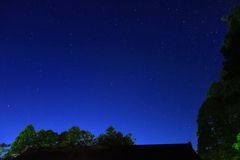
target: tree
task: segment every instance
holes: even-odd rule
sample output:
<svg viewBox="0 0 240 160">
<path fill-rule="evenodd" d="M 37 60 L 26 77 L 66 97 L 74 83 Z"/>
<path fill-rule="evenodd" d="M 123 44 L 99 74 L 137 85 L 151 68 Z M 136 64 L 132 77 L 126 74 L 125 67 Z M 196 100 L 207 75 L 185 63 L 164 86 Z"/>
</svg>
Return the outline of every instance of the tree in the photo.
<svg viewBox="0 0 240 160">
<path fill-rule="evenodd" d="M 89 131 L 87 131 L 81 130 L 81 135 L 82 139 L 81 140 L 78 144 L 82 145 L 83 146 L 94 146 L 96 143 L 96 139 L 94 139 L 95 135 L 94 135 Z"/>
<path fill-rule="evenodd" d="M 197 151 L 200 156 L 205 160 L 218 159 L 226 160 L 231 159 L 237 155 L 237 151 L 232 148 L 233 143 L 235 142 L 235 138 L 238 133 L 240 133 L 240 115 L 239 117 L 240 109 L 239 111 L 240 105 L 240 54 L 240 8 L 237 4 L 233 6 L 235 7 L 230 9 L 230 13 L 234 13 L 221 19 L 229 22 L 228 34 L 225 37 L 224 43 L 219 52 L 222 53 L 225 60 L 227 60 L 223 62 L 223 68 L 220 74 L 220 80 L 211 84 L 209 89 L 207 93 L 207 97 L 200 107 L 197 120 L 198 130 L 196 134 L 198 138 L 198 142 Z"/>
<path fill-rule="evenodd" d="M 132 134 L 130 132 L 129 134 L 124 137 L 123 136 L 122 145 L 136 145 L 134 141 L 138 140 L 136 138 L 132 138 Z"/>
<path fill-rule="evenodd" d="M 13 156 L 11 155 L 16 154 L 13 150 L 16 150 L 16 147 L 18 150 L 17 143 L 15 141 L 10 145 L 14 147 L 13 148 L 11 147 L 6 154 L 4 154 L 2 158 L 13 158 Z M 18 137 L 15 139 L 16 140 Z"/>
<path fill-rule="evenodd" d="M 8 151 L 10 149 L 4 149 L 4 147 L 8 147 L 12 145 L 11 144 L 7 144 L 4 143 L 0 144 L 1 149 L 0 150 L 0 156 L 1 158 L 1 154 L 4 152 Z"/>
<path fill-rule="evenodd" d="M 15 138 L 15 141 L 11 144 L 11 148 L 7 151 L 9 152 L 3 156 L 3 158 L 12 157 L 13 154 L 18 154 L 22 153 L 23 150 L 26 149 L 27 146 L 31 146 L 29 147 L 35 146 L 36 137 L 36 133 L 34 128 L 31 123 L 30 125 L 27 125 L 25 129 Z"/>
<path fill-rule="evenodd" d="M 13 158 L 14 153 L 15 154 L 20 154 L 25 151 L 28 147 L 51 147 L 49 148 L 58 147 L 73 147 L 78 144 L 79 145 L 85 146 L 104 145 L 134 145 L 134 141 L 136 141 L 136 139 L 132 139 L 132 134 L 130 133 L 124 137 L 122 133 L 121 132 L 117 132 L 114 130 L 116 129 L 111 126 L 106 130 L 106 134 L 102 134 L 103 136 L 100 135 L 98 139 L 98 145 L 97 143 L 97 139 L 94 139 L 95 135 L 94 135 L 89 131 L 80 130 L 80 128 L 76 126 L 71 127 L 68 131 L 69 132 L 65 131 L 59 135 L 51 130 L 46 131 L 43 129 L 40 130 L 36 133 L 32 124 L 30 124 L 23 130 L 11 145 L 11 147 L 8 151 L 3 157 L 4 158 Z M 4 144 L 0 146 L 4 146 L 6 145 Z"/>
<path fill-rule="evenodd" d="M 68 132 L 67 131 L 63 131 L 63 133 L 62 131 L 60 135 L 58 135 L 57 142 L 59 142 L 55 145 L 58 147 L 67 147 L 68 146 L 68 142 L 67 138 Z"/>
<path fill-rule="evenodd" d="M 52 147 L 56 146 L 56 144 L 58 137 L 58 133 L 54 132 L 50 129 L 46 131 L 43 129 L 39 130 L 36 134 L 37 134 L 36 139 L 35 146 L 38 147 Z"/>
<path fill-rule="evenodd" d="M 68 130 L 67 139 L 69 146 L 73 146 L 77 144 L 77 142 L 79 142 L 81 138 L 81 132 L 79 127 L 75 126 L 72 127 Z"/>
<path fill-rule="evenodd" d="M 7 154 L 4 155 L 4 158 L 10 157 L 13 154 L 18 154 L 22 153 L 23 150 L 26 149 L 26 146 L 35 147 L 51 147 L 49 148 L 56 147 L 72 147 L 77 144 L 84 145 L 94 145 L 96 140 L 92 139 L 95 137 L 91 132 L 82 130 L 81 132 L 79 128 L 80 127 L 75 126 L 71 127 L 68 132 L 66 131 L 63 132 L 59 135 L 51 130 L 44 131 L 46 130 L 42 129 L 36 133 L 32 125 L 32 124 L 26 127 L 19 135 L 12 144 L 10 149 L 9 149 Z"/>
<path fill-rule="evenodd" d="M 97 137 L 96 144 L 96 145 L 103 146 L 107 145 L 111 146 L 126 145 L 132 145 L 136 144 L 133 142 L 137 140 L 136 139 L 132 139 L 132 134 L 130 133 L 124 137 L 123 138 L 123 134 L 120 132 L 115 131 L 115 127 L 114 129 L 113 126 L 110 126 L 107 130 L 106 128 L 106 132 L 105 134 L 101 134 Z"/>
</svg>

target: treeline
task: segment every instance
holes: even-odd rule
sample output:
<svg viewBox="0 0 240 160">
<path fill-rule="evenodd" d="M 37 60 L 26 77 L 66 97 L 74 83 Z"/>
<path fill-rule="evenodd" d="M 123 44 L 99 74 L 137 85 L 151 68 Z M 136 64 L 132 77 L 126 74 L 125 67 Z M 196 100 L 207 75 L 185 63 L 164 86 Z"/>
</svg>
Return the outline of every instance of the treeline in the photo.
<svg viewBox="0 0 240 160">
<path fill-rule="evenodd" d="M 35 130 L 32 124 L 30 124 L 16 137 L 14 142 L 10 144 L 6 144 L 4 143 L 0 144 L 1 150 L 1 152 L 9 151 L 2 157 L 5 158 L 11 158 L 13 154 L 18 154 L 22 153 L 27 146 L 32 147 L 48 147 L 52 148 L 61 147 L 74 147 L 75 145 L 88 146 L 107 146 L 130 145 L 136 145 L 134 141 L 137 139 L 133 138 L 131 133 L 125 136 L 120 132 L 115 131 L 115 128 L 112 126 L 106 129 L 106 133 L 104 134 L 100 134 L 96 139 L 95 136 L 90 131 L 80 130 L 80 128 L 76 126 L 71 127 L 68 131 L 64 131 L 59 135 L 58 133 L 54 132 L 50 129 L 46 131 L 42 129 L 37 132 Z M 8 150 L 4 150 L 3 147 L 8 147 L 10 146 L 12 147 Z"/>
</svg>

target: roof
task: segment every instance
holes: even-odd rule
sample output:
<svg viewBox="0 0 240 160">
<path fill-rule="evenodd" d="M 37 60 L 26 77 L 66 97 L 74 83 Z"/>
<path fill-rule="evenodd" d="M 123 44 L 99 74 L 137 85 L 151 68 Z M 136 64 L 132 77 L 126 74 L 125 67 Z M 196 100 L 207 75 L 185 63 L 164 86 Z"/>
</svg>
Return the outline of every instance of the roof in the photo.
<svg viewBox="0 0 240 160">
<path fill-rule="evenodd" d="M 166 144 L 144 145 L 137 145 L 115 146 L 76 146 L 73 148 L 59 148 L 51 149 L 44 147 L 37 148 L 35 147 L 30 147 L 24 152 L 15 158 L 13 159 L 15 160 L 73 160 L 114 160 L 132 160 L 136 159 L 138 160 L 142 159 L 161 160 L 167 159 L 168 160 L 178 160 L 182 159 L 187 160 L 202 160 L 196 153 L 192 147 L 191 141 L 190 143 L 176 144 Z"/>
</svg>

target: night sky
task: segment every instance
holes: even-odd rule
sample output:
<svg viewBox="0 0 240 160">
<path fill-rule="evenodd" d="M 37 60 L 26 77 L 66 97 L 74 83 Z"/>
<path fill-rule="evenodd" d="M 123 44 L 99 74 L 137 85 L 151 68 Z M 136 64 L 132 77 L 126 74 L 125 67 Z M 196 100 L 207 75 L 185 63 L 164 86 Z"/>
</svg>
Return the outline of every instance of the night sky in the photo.
<svg viewBox="0 0 240 160">
<path fill-rule="evenodd" d="M 168 144 L 192 142 L 193 148 L 197 150 L 197 114 L 202 103 L 206 98 L 206 93 L 211 83 L 218 80 L 222 66 L 223 57 L 219 52 L 228 29 L 228 22 L 221 22 L 221 16 L 229 14 L 229 9 L 235 4 L 239 4 L 239 0 L 220 0 L 216 1 L 202 0 L 167 1 L 147 0 L 92 0 L 84 1 L 78 0 L 58 1 L 34 0 L 30 1 L 2 0 L 0 4 L 0 116 L 1 120 L 0 133 L 0 143 L 10 144 L 27 125 L 32 124 L 36 132 L 43 128 L 45 130 L 51 129 L 59 134 L 74 126 L 78 126 L 82 130 L 90 130 L 96 137 L 103 132 L 111 125 L 125 135 L 132 132 L 133 138 L 137 138 L 136 144 Z"/>
</svg>

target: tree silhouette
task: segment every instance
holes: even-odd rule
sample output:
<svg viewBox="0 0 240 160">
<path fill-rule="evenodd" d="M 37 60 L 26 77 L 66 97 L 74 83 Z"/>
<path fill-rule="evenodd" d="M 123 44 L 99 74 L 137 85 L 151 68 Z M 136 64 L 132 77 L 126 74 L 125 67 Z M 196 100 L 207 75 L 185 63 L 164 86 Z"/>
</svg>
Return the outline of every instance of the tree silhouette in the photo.
<svg viewBox="0 0 240 160">
<path fill-rule="evenodd" d="M 28 147 L 47 147 L 51 148 L 56 147 L 68 147 L 73 146 L 77 143 L 81 136 L 79 127 L 73 126 L 73 127 L 69 129 L 69 132 L 65 131 L 63 132 L 59 135 L 51 130 L 46 131 L 43 129 L 40 130 L 36 133 L 32 124 L 30 124 L 23 130 L 11 145 L 11 147 L 8 151 L 3 157 L 4 158 L 13 158 L 12 154 L 21 154 L 27 146 Z"/>
<path fill-rule="evenodd" d="M 79 143 L 83 146 L 92 146 L 96 145 L 96 139 L 94 139 L 95 135 L 94 136 L 91 132 L 82 130 L 81 133 L 82 141 Z"/>
<path fill-rule="evenodd" d="M 115 131 L 115 127 L 114 129 L 113 126 L 110 126 L 107 130 L 106 128 L 106 132 L 105 134 L 101 134 L 97 137 L 96 144 L 98 146 L 110 146 L 127 145 L 132 145 L 136 144 L 133 142 L 137 140 L 136 139 L 132 139 L 132 134 L 130 133 L 124 137 L 123 138 L 123 134 L 120 132 Z"/>
<path fill-rule="evenodd" d="M 68 132 L 66 131 L 62 131 L 64 132 L 61 132 L 60 136 L 59 134 L 57 140 L 56 147 L 68 147 L 69 145 L 67 138 Z"/>
<path fill-rule="evenodd" d="M 39 130 L 36 134 L 37 134 L 36 138 L 35 147 L 51 147 L 56 146 L 56 143 L 58 139 L 58 133 L 51 131 L 53 130 L 49 130 L 45 131 L 44 129 Z"/>
<path fill-rule="evenodd" d="M 81 138 L 80 128 L 76 126 L 71 127 L 68 131 L 67 140 L 71 146 L 76 145 L 77 141 L 79 141 Z"/>
<path fill-rule="evenodd" d="M 240 111 L 240 56 L 240 8 L 238 5 L 234 5 L 234 8 L 231 8 L 229 12 L 233 14 L 222 18 L 223 21 L 228 21 L 229 25 L 228 32 L 225 38 L 223 45 L 220 50 L 220 53 L 222 53 L 225 60 L 223 63 L 223 68 L 220 74 L 220 80 L 211 84 L 209 89 L 207 93 L 207 97 L 200 107 L 197 120 L 198 130 L 196 134 L 198 138 L 198 142 L 197 151 L 200 156 L 205 160 L 218 159 L 227 160 L 231 159 L 236 156 L 237 152 L 232 146 L 236 141 L 236 136 L 240 131 L 240 119 L 239 115 Z"/>
<path fill-rule="evenodd" d="M 8 150 L 4 150 L 3 147 L 5 147 L 10 146 L 3 143 L 0 147 L 2 147 L 0 154 L 1 153 L 7 151 L 9 151 L 2 157 L 5 158 L 13 158 L 14 153 L 15 154 L 20 154 L 25 151 L 28 147 L 46 147 L 50 149 L 50 148 L 59 147 L 73 147 L 76 145 L 86 146 L 105 145 L 135 145 L 134 141 L 136 141 L 136 139 L 132 139 L 132 134 L 130 133 L 124 137 L 122 133 L 121 132 L 117 132 L 114 130 L 116 129 L 111 126 L 106 130 L 106 134 L 102 134 L 96 139 L 94 139 L 95 135 L 93 135 L 90 131 L 80 130 L 80 128 L 76 126 L 71 127 L 68 131 L 63 131 L 59 136 L 58 133 L 54 132 L 50 129 L 46 131 L 43 129 L 41 129 L 37 132 L 35 132 L 34 127 L 30 124 L 20 133 L 18 137 L 16 137 L 14 142 L 11 144 L 11 148 Z"/>
</svg>

